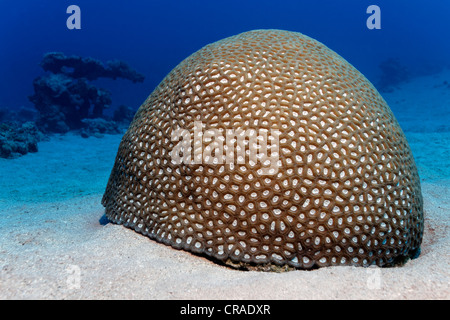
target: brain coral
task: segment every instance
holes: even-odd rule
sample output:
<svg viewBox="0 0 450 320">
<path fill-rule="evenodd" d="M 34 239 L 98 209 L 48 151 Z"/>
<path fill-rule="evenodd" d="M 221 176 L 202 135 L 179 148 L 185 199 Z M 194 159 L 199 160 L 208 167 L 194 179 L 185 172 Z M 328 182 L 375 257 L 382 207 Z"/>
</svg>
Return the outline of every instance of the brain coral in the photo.
<svg viewBox="0 0 450 320">
<path fill-rule="evenodd" d="M 266 270 L 280 266 L 288 268 L 309 268 L 334 265 L 387 266 L 402 262 L 419 255 L 423 229 L 423 210 L 419 178 L 412 154 L 401 128 L 385 101 L 365 77 L 336 53 L 317 41 L 299 33 L 277 30 L 256 30 L 230 37 L 206 46 L 187 58 L 171 71 L 141 106 L 120 145 L 114 166 L 102 201 L 109 219 L 173 247 L 209 256 L 231 265 Z M 250 159 L 250 148 L 256 145 L 248 129 L 276 132 L 278 136 L 272 136 L 271 155 L 276 155 L 276 169 L 269 172 L 264 158 Z M 225 152 L 235 146 L 239 156 L 238 133 L 224 147 L 223 138 L 229 129 L 247 132 L 243 146 L 247 148 L 240 158 L 231 153 L 234 162 L 222 162 Z M 180 148 L 180 142 L 193 140 L 195 146 Z M 214 148 L 215 163 L 206 159 L 212 152 Z M 177 161 L 175 156 L 184 157 L 185 161 Z M 183 128 L 182 134 L 173 134 Z"/>
</svg>

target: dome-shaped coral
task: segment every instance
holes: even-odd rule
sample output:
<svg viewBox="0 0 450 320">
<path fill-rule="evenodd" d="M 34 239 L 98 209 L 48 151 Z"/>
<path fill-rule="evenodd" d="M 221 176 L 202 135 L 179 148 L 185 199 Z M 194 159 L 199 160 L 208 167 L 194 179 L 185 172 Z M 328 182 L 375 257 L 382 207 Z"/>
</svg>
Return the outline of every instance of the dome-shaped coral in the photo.
<svg viewBox="0 0 450 320">
<path fill-rule="evenodd" d="M 257 30 L 236 35 L 206 46 L 186 59 L 170 72 L 139 109 L 131 125 L 122 140 L 103 200 L 108 218 L 173 247 L 208 255 L 230 264 L 245 266 L 288 266 L 296 268 L 337 265 L 390 265 L 419 253 L 423 230 L 423 211 L 419 178 L 413 157 L 403 133 L 389 107 L 369 81 L 348 62 L 319 42 L 299 33 L 276 30 Z"/>
</svg>

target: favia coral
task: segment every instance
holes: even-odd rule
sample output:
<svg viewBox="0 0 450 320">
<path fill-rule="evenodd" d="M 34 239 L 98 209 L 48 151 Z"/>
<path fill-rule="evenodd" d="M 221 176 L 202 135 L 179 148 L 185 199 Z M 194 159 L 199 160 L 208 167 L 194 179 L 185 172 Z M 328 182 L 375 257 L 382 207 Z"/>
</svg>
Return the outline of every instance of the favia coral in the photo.
<svg viewBox="0 0 450 320">
<path fill-rule="evenodd" d="M 209 256 L 234 266 L 266 270 L 344 265 L 367 266 L 372 265 L 387 266 L 400 263 L 419 254 L 423 230 L 423 213 L 420 183 L 413 156 L 403 133 L 387 104 L 367 79 L 340 56 L 319 42 L 299 33 L 276 30 L 256 30 L 230 37 L 207 46 L 187 58 L 171 71 L 141 106 L 122 140 L 102 202 L 109 219 L 175 248 Z M 271 157 L 276 155 L 276 169 L 262 158 L 251 159 L 252 148 L 258 148 L 258 143 L 252 140 L 251 130 L 279 133 L 272 136 Z M 240 154 L 239 134 L 248 133 L 244 140 L 245 153 Z M 228 132 L 233 133 L 230 144 L 224 146 L 222 138 Z M 222 160 L 233 147 L 236 151 L 231 162 Z M 179 148 L 180 141 L 194 141 L 194 145 Z M 212 154 L 217 161 L 206 161 Z"/>
</svg>

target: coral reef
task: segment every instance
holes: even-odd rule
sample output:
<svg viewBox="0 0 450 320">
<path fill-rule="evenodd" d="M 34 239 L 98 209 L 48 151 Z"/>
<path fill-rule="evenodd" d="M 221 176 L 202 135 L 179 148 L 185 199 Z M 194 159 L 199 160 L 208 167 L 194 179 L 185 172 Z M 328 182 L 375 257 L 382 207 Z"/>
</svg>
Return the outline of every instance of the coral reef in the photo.
<svg viewBox="0 0 450 320">
<path fill-rule="evenodd" d="M 378 89 L 383 92 L 390 92 L 399 84 L 410 79 L 411 75 L 410 71 L 406 67 L 402 65 L 399 59 L 390 58 L 381 62 L 379 66 L 381 73 L 377 86 Z"/>
<path fill-rule="evenodd" d="M 38 112 L 37 126 L 44 132 L 61 133 L 85 127 L 83 119 L 102 118 L 104 109 L 111 105 L 111 92 L 105 89 L 94 86 L 89 81 L 102 77 L 115 79 L 120 78 L 127 79 L 135 83 L 144 81 L 144 76 L 131 68 L 126 62 L 117 60 L 107 61 L 106 66 L 101 62 L 92 58 L 84 58 L 76 56 L 66 56 L 62 53 L 46 53 L 40 65 L 48 73 L 35 79 L 33 83 L 35 93 L 28 98 L 33 102 Z"/>
<path fill-rule="evenodd" d="M 121 78 L 130 80 L 134 83 L 144 81 L 144 76 L 133 69 L 124 61 L 116 60 L 107 61 L 106 66 L 98 60 L 89 57 L 67 56 L 59 52 L 53 52 L 45 54 L 40 64 L 45 71 L 49 71 L 55 74 L 64 74 L 72 78 L 84 78 L 88 80 L 94 80 L 101 77 L 114 79 Z"/>
<path fill-rule="evenodd" d="M 369 266 L 388 266 L 400 264 L 419 255 L 424 226 L 421 187 L 415 162 L 406 138 L 388 105 L 369 81 L 347 61 L 321 43 L 300 33 L 277 30 L 255 30 L 224 39 L 206 46 L 187 58 L 171 71 L 141 106 L 121 142 L 102 202 L 106 209 L 106 215 L 112 222 L 121 224 L 167 245 L 212 257 L 228 264 L 263 270 L 279 270 L 340 265 Z M 270 138 L 270 156 L 267 148 Z"/>
<path fill-rule="evenodd" d="M 38 152 L 38 142 L 43 139 L 43 134 L 39 131 L 34 122 L 28 122 L 23 123 L 15 122 L 4 122 L 0 123 L 0 158 L 14 158 L 32 152 Z"/>
<path fill-rule="evenodd" d="M 95 59 L 76 56 L 67 56 L 62 53 L 51 52 L 44 55 L 40 65 L 48 73 L 33 80 L 34 94 L 28 98 L 35 105 L 35 110 L 22 107 L 17 111 L 4 108 L 0 108 L 0 158 L 13 158 L 31 152 L 38 152 L 37 143 L 48 133 L 65 133 L 71 130 L 77 131 L 81 136 L 86 138 L 90 136 L 100 137 L 104 134 L 120 134 L 133 118 L 134 112 L 128 107 L 121 105 L 114 112 L 114 119 L 108 119 L 103 110 L 112 104 L 111 92 L 106 89 L 97 87 L 89 82 L 102 77 L 115 79 L 122 78 L 135 82 L 143 82 L 144 76 L 133 69 L 125 62 L 117 60 L 113 60 L 103 63 Z"/>
<path fill-rule="evenodd" d="M 9 111 L 8 110 L 4 108 L 0 108 L 0 123 L 6 120 L 7 119 L 9 115 Z"/>
<path fill-rule="evenodd" d="M 0 123 L 2 122 L 6 122 L 10 121 L 22 123 L 25 122 L 33 121 L 34 122 L 37 118 L 38 114 L 36 110 L 24 107 L 20 107 L 18 110 L 14 110 L 7 108 L 0 108 Z"/>
<path fill-rule="evenodd" d="M 114 112 L 114 114 L 112 120 L 116 121 L 116 122 L 124 124 L 128 126 L 134 117 L 135 111 L 133 110 L 129 107 L 124 105 L 120 105 Z"/>
<path fill-rule="evenodd" d="M 91 136 L 95 136 L 95 137 L 99 138 L 103 136 L 103 134 L 117 134 L 123 131 L 122 130 L 119 123 L 115 121 L 109 121 L 105 119 L 101 118 L 97 118 L 93 119 L 82 119 L 83 127 L 80 131 L 80 133 L 83 138 L 87 138 Z"/>
</svg>

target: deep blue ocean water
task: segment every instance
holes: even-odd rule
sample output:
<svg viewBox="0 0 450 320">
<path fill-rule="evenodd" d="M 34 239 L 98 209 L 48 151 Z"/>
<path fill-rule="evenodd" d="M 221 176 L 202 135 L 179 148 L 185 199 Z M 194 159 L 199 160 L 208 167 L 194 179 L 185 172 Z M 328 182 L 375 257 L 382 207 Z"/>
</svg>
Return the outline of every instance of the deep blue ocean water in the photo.
<svg viewBox="0 0 450 320">
<path fill-rule="evenodd" d="M 229 0 L 225 1 L 195 0 L 148 1 L 140 0 L 116 1 L 66 0 L 2 0 L 0 14 L 0 108 L 33 107 L 27 97 L 33 93 L 32 80 L 43 73 L 39 63 L 44 53 L 51 51 L 59 51 L 69 55 L 90 56 L 99 60 L 122 59 L 147 77 L 144 83 L 133 84 L 125 80 L 98 80 L 98 84 L 112 91 L 113 105 L 125 104 L 136 109 L 170 70 L 189 55 L 209 43 L 249 30 L 273 28 L 301 32 L 324 43 L 351 63 L 374 83 L 380 75 L 379 63 L 389 58 L 397 59 L 414 74 L 426 73 L 450 65 L 450 3 L 445 0 L 422 1 L 418 0 L 346 0 L 342 1 L 326 0 L 309 1 L 301 0 Z M 66 26 L 67 15 L 66 10 L 69 5 L 78 5 L 81 10 L 81 30 L 69 30 Z M 366 26 L 366 21 L 370 15 L 365 12 L 370 5 L 378 5 L 381 10 L 381 29 L 369 30 Z"/>
</svg>

